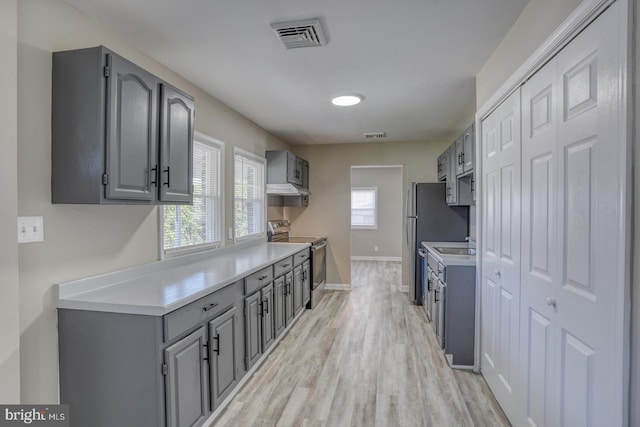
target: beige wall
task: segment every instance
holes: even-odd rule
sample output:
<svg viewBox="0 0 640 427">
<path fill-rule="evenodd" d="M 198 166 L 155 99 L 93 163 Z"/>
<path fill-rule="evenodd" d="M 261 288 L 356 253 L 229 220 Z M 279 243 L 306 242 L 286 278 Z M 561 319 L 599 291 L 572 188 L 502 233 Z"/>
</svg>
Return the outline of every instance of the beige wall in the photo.
<svg viewBox="0 0 640 427">
<path fill-rule="evenodd" d="M 445 142 L 389 142 L 302 146 L 292 147 L 295 153 L 310 162 L 310 189 L 311 193 L 309 206 L 305 208 L 285 208 L 285 216 L 292 221 L 292 229 L 295 234 L 328 235 L 327 269 L 327 284 L 350 284 L 350 168 L 354 165 L 403 165 L 404 176 L 403 181 L 404 185 L 411 181 L 437 182 L 436 160 L 438 155 L 452 142 Z"/>
<path fill-rule="evenodd" d="M 226 181 L 225 215 L 227 228 L 232 224 L 231 194 L 233 145 L 263 155 L 266 148 L 275 149 L 288 147 L 245 118 L 230 109 L 157 62 L 138 51 L 61 0 L 20 0 L 18 5 L 18 211 L 20 215 L 44 215 L 45 243 L 21 245 L 19 252 L 20 291 L 21 395 L 24 403 L 53 402 L 58 401 L 56 316 L 52 292 L 52 284 L 155 261 L 158 256 L 157 208 L 141 206 L 108 206 L 52 205 L 50 201 L 50 184 L 51 52 L 103 44 L 190 94 L 196 98 L 196 130 L 226 143 Z M 10 220 L 1 223 L 12 224 L 10 235 L 15 236 L 15 213 Z M 12 167 L 1 168 L 3 177 L 7 170 L 16 169 Z M 11 160 L 3 155 L 2 162 Z"/>
<path fill-rule="evenodd" d="M 581 0 L 531 0 L 521 14 L 505 37 L 476 76 L 476 103 L 478 110 L 516 70 L 568 16 L 581 2 Z"/>
<path fill-rule="evenodd" d="M 18 308 L 19 302 L 18 247 L 16 242 L 17 236 L 16 228 L 17 206 L 17 104 L 17 4 L 16 0 L 3 0 L 0 4 L 0 52 L 2 56 L 0 63 L 0 92 L 4 98 L 0 106 L 0 141 L 2 152 L 0 159 L 0 182 L 2 182 L 2 206 L 0 210 L 0 291 L 0 403 L 19 403 L 20 395 L 20 382 L 19 313 Z"/>
<path fill-rule="evenodd" d="M 377 187 L 378 217 L 377 229 L 367 230 L 351 229 L 351 256 L 366 257 L 401 258 L 402 254 L 403 208 L 402 167 L 379 167 L 351 168 L 351 187 Z"/>
</svg>

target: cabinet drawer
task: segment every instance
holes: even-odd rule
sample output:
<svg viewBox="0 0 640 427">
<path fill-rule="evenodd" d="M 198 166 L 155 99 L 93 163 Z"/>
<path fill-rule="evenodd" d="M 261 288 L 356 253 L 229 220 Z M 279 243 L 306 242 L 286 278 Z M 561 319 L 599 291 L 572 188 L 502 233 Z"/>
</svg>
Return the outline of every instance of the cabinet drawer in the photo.
<svg viewBox="0 0 640 427">
<path fill-rule="evenodd" d="M 241 282 L 239 281 L 211 294 L 197 300 L 164 316 L 164 341 L 168 342 L 188 331 L 198 324 L 213 318 L 225 310 L 238 300 L 242 300 L 242 291 Z"/>
<path fill-rule="evenodd" d="M 292 269 L 293 265 L 293 258 L 294 257 L 290 256 L 274 264 L 274 277 L 278 277 L 283 274 Z"/>
<path fill-rule="evenodd" d="M 304 250 L 299 252 L 295 254 L 294 255 L 294 266 L 297 266 L 301 264 L 306 260 L 310 258 L 309 248 Z"/>
<path fill-rule="evenodd" d="M 250 295 L 261 288 L 266 285 L 273 280 L 273 270 L 271 265 L 258 271 L 248 276 L 244 279 L 245 285 L 245 295 Z"/>
</svg>

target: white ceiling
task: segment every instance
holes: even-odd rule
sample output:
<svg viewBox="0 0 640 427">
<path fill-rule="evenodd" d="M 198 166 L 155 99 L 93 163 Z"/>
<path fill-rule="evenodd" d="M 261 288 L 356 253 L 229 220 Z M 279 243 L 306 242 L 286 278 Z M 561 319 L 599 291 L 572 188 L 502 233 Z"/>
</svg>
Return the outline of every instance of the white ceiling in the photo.
<svg viewBox="0 0 640 427">
<path fill-rule="evenodd" d="M 528 0 L 135 0 L 66 0 L 87 15 L 120 35 L 128 42 L 186 78 L 271 133 L 292 144 L 363 142 L 363 132 L 386 131 L 388 141 L 425 141 L 449 138 L 462 129 L 452 128 L 475 110 L 475 76 L 522 11 Z M 286 50 L 269 25 L 276 22 L 319 17 L 329 38 L 326 46 Z M 352 93 L 361 94 L 366 100 L 354 107 L 336 107 L 329 102 L 333 96 Z"/>
</svg>

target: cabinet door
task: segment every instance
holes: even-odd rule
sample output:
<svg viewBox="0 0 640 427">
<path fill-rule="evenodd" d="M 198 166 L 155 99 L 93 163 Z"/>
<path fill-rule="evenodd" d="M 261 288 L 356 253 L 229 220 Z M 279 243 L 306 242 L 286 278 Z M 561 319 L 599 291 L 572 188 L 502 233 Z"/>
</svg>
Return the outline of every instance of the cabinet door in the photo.
<svg viewBox="0 0 640 427">
<path fill-rule="evenodd" d="M 464 154 L 464 133 L 455 141 L 455 176 L 460 175 L 464 173 L 464 160 L 463 162 Z"/>
<path fill-rule="evenodd" d="M 302 187 L 306 189 L 310 188 L 309 187 L 309 162 L 305 160 L 302 160 Z"/>
<path fill-rule="evenodd" d="M 158 171 L 158 177 L 154 180 L 159 187 L 159 199 L 165 202 L 188 203 L 192 201 L 193 188 L 192 179 L 193 175 L 192 170 L 194 103 L 192 99 L 164 82 L 161 88 L 161 116 L 162 120 L 160 140 L 160 167 Z"/>
<path fill-rule="evenodd" d="M 517 392 L 520 386 L 517 372 L 519 340 L 520 262 L 520 207 L 521 191 L 520 184 L 521 170 L 520 93 L 518 89 L 482 122 L 482 177 L 483 187 L 482 258 L 481 360 L 484 377 L 509 418 L 513 420 L 517 419 Z"/>
<path fill-rule="evenodd" d="M 293 274 L 294 273 L 290 272 L 285 275 L 285 317 L 286 325 L 289 325 L 293 319 L 294 315 L 294 305 L 292 292 L 293 284 Z"/>
<path fill-rule="evenodd" d="M 155 186 L 151 184 L 154 180 L 157 154 L 158 100 L 158 81 L 156 77 L 126 60 L 115 55 L 107 54 L 107 63 L 111 70 L 107 82 L 106 156 L 106 175 L 103 179 L 106 189 L 105 197 L 109 199 L 155 200 Z"/>
<path fill-rule="evenodd" d="M 301 265 L 294 268 L 293 289 L 293 298 L 294 312 L 294 316 L 298 314 L 302 310 L 303 306 L 303 300 L 302 289 L 304 281 L 303 278 L 303 270 Z"/>
<path fill-rule="evenodd" d="M 207 363 L 205 359 L 206 333 L 204 325 L 190 335 L 179 341 L 165 350 L 165 363 L 167 367 L 167 374 L 165 384 L 167 427 L 181 427 L 201 425 L 209 414 Z"/>
<path fill-rule="evenodd" d="M 215 410 L 224 399 L 234 388 L 237 384 L 240 376 L 240 368 L 237 364 L 237 353 L 239 348 L 238 341 L 242 336 L 239 330 L 238 312 L 238 308 L 234 307 L 229 310 L 215 319 L 209 322 L 209 344 L 210 378 L 212 396 L 211 403 L 211 409 Z"/>
<path fill-rule="evenodd" d="M 273 306 L 274 300 L 274 288 L 273 284 L 269 284 L 261 289 L 262 319 L 261 323 L 262 331 L 262 352 L 265 352 L 273 343 L 275 339 Z"/>
<path fill-rule="evenodd" d="M 310 301 L 311 283 L 310 275 L 311 271 L 310 266 L 310 261 L 308 260 L 302 264 L 303 276 L 302 295 L 303 301 L 303 305 L 305 305 Z"/>
<path fill-rule="evenodd" d="M 249 370 L 261 356 L 262 342 L 261 332 L 262 328 L 261 307 L 260 300 L 261 296 L 260 292 L 257 292 L 245 299 L 245 359 L 246 369 Z"/>
<path fill-rule="evenodd" d="M 284 275 L 275 279 L 274 284 L 274 308 L 273 312 L 274 316 L 274 330 L 276 338 L 283 332 L 286 326 L 285 300 L 286 300 L 285 280 Z"/>
<path fill-rule="evenodd" d="M 471 172 L 474 168 L 475 160 L 475 125 L 472 124 L 463 134 L 463 148 L 462 155 L 463 173 Z"/>
<path fill-rule="evenodd" d="M 287 152 L 287 182 L 294 184 L 299 184 L 298 171 L 298 158 L 293 153 Z"/>
<path fill-rule="evenodd" d="M 457 166 L 456 142 L 449 147 L 447 156 L 448 160 L 448 166 L 446 182 L 447 192 L 447 196 L 446 200 L 449 205 L 453 205 L 457 204 L 457 198 L 458 186 L 456 170 Z"/>
</svg>

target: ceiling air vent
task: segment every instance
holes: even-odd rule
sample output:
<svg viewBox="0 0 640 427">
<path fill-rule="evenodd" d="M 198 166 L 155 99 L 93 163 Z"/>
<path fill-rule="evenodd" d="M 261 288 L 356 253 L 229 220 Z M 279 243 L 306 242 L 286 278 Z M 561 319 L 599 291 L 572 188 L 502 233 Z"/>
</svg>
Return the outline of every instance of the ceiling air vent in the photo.
<svg viewBox="0 0 640 427">
<path fill-rule="evenodd" d="M 322 46 L 326 44 L 326 38 L 322 29 L 319 19 L 310 19 L 312 20 L 293 21 L 270 24 L 287 49 L 307 47 Z"/>
<path fill-rule="evenodd" d="M 369 133 L 364 133 L 365 140 L 366 139 L 381 139 L 386 138 L 387 135 L 386 132 L 373 132 Z"/>
</svg>

